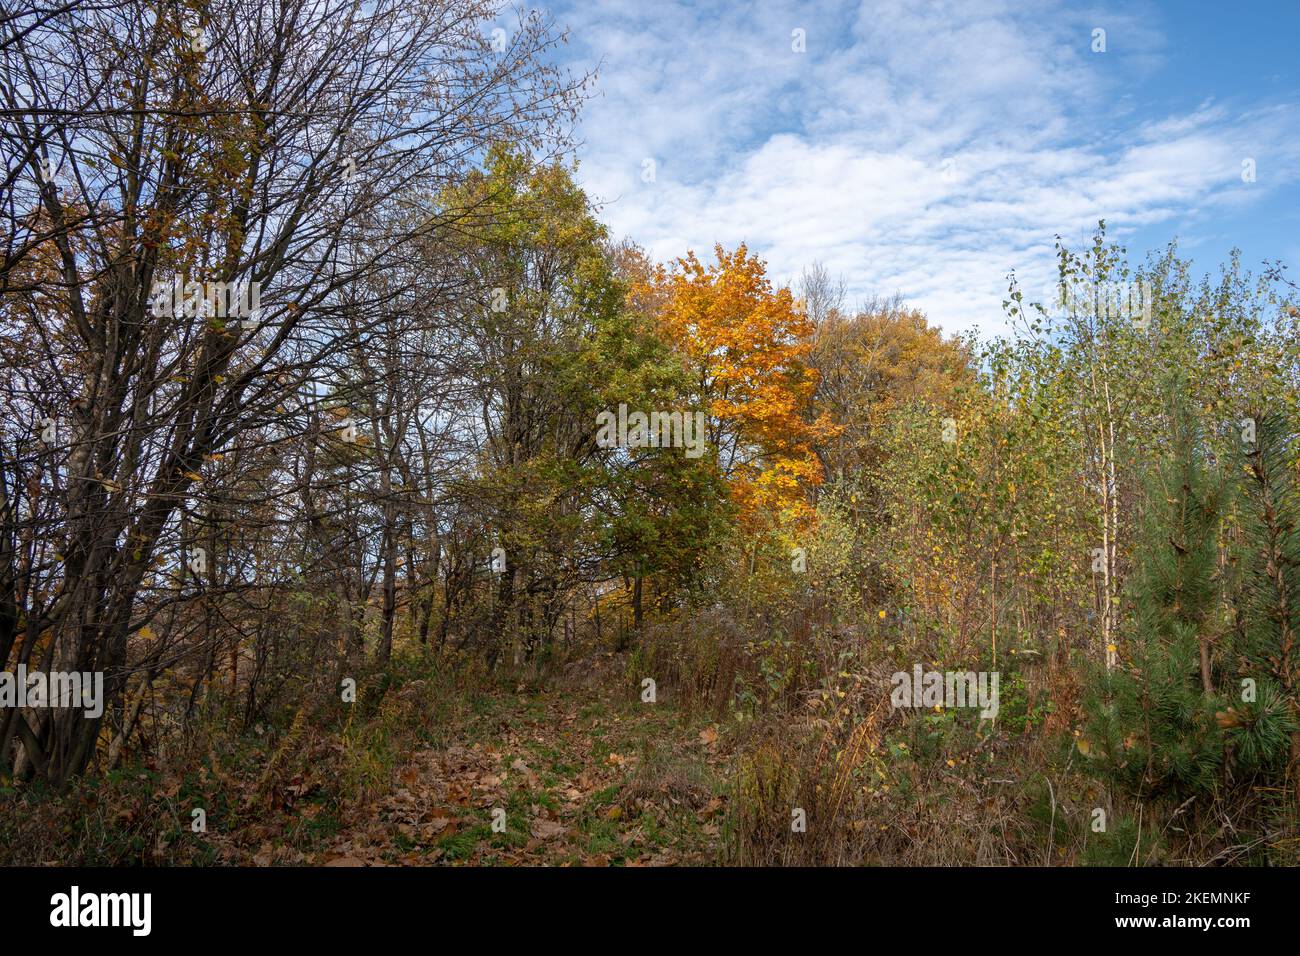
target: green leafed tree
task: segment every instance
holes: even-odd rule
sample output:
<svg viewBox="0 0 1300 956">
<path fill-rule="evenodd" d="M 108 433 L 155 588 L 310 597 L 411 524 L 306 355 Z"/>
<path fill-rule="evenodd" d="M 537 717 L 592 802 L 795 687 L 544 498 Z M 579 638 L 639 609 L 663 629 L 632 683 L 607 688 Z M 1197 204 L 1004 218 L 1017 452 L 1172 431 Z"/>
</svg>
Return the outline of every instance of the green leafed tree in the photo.
<svg viewBox="0 0 1300 956">
<path fill-rule="evenodd" d="M 1223 757 L 1222 733 L 1214 717 L 1222 703 L 1215 693 L 1211 656 L 1212 635 L 1219 624 L 1218 530 L 1223 508 L 1223 484 L 1207 467 L 1195 422 L 1175 397 L 1166 453 L 1146 480 L 1146 509 L 1141 521 L 1134 570 L 1126 596 L 1132 609 L 1131 628 L 1121 665 L 1097 676 L 1084 703 L 1088 719 L 1080 749 L 1099 761 L 1113 782 L 1135 796 L 1168 794 L 1184 796 L 1214 789 Z"/>
</svg>

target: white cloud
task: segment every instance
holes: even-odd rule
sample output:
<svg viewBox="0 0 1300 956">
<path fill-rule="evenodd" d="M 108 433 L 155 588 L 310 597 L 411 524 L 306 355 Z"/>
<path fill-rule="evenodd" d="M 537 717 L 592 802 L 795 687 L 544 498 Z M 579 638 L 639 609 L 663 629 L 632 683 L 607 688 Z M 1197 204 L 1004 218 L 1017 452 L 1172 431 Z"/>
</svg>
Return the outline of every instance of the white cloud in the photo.
<svg viewBox="0 0 1300 956">
<path fill-rule="evenodd" d="M 1244 185 L 1239 176 L 1243 156 L 1269 155 L 1276 186 L 1300 166 L 1294 109 L 1283 106 L 1240 115 L 1212 101 L 1181 115 L 1136 120 L 1127 88 L 1159 65 L 1161 37 L 1133 16 L 1078 14 L 1057 3 L 957 2 L 920 6 L 891 0 L 836 10 L 775 3 L 702 9 L 690 4 L 603 3 L 560 11 L 582 56 L 603 56 L 599 96 L 584 113 L 581 178 L 616 235 L 628 235 L 661 259 L 743 241 L 768 260 L 774 279 L 791 282 L 814 259 L 846 277 L 852 298 L 899 291 L 948 330 L 1002 331 L 1007 272 L 1013 269 L 1034 289 L 1050 281 L 1054 235 L 1078 242 L 1104 217 L 1120 238 L 1138 228 L 1258 199 L 1269 184 Z M 1092 54 L 1089 47 L 1093 24 L 1107 28 L 1108 53 Z M 806 29 L 807 53 L 791 52 L 790 31 Z M 641 181 L 645 158 L 656 160 L 656 181 Z"/>
</svg>

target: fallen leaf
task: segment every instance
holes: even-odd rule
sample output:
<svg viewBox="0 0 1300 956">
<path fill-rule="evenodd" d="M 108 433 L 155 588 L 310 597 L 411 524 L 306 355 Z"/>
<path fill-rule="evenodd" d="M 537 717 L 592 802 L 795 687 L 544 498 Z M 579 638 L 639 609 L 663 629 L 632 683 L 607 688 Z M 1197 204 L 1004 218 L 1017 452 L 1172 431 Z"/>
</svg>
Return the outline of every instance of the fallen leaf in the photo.
<svg viewBox="0 0 1300 956">
<path fill-rule="evenodd" d="M 567 832 L 567 828 L 561 823 L 543 818 L 534 819 L 530 827 L 532 835 L 538 839 L 549 839 L 557 837 Z"/>
</svg>

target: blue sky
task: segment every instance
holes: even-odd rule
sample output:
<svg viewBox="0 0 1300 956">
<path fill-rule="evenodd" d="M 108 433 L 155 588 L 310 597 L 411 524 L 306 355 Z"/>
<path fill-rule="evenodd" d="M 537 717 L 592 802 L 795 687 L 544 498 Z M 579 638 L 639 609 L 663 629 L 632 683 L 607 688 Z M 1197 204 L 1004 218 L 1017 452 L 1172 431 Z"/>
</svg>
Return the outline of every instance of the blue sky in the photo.
<svg viewBox="0 0 1300 956">
<path fill-rule="evenodd" d="M 1082 244 L 1100 217 L 1135 259 L 1175 238 L 1200 271 L 1213 271 L 1235 245 L 1251 268 L 1267 257 L 1300 263 L 1300 0 L 1126 2 L 1112 6 L 1025 0 L 710 3 L 667 0 L 579 0 L 546 8 L 571 34 L 561 56 L 574 70 L 600 69 L 580 122 L 579 177 L 616 237 L 631 237 L 661 259 L 743 241 L 768 260 L 772 277 L 789 283 L 814 259 L 845 278 L 851 304 L 870 294 L 901 293 L 948 331 L 1003 332 L 1006 276 L 1013 268 L 1031 292 L 1050 284 L 1054 235 Z M 1105 52 L 1093 52 L 1095 29 L 1105 30 Z M 1254 160 L 1255 182 L 1242 181 L 1246 160 Z M 803 30 L 805 52 L 793 50 L 795 30 Z"/>
</svg>

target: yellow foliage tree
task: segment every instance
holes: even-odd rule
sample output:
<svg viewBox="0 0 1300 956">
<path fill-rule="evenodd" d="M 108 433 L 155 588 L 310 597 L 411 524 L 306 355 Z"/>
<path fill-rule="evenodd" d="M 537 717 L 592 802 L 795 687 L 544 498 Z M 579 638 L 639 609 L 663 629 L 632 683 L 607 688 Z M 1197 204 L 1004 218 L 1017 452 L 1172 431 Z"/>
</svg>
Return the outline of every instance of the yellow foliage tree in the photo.
<svg viewBox="0 0 1300 956">
<path fill-rule="evenodd" d="M 817 325 L 808 362 L 818 373 L 817 403 L 840 427 L 832 442 L 819 449 L 830 474 L 877 474 L 883 466 L 881 429 L 900 408 L 918 400 L 949 413 L 960 404 L 959 393 L 974 385 L 973 361 L 968 346 L 956 338 L 945 338 L 937 327 L 930 326 L 922 312 L 905 307 L 900 299 L 876 300 L 852 317 L 834 313 Z"/>
<path fill-rule="evenodd" d="M 825 416 L 812 418 L 812 403 L 817 383 L 816 374 L 806 363 L 813 325 L 788 288 L 772 288 L 764 262 L 741 245 L 731 253 L 716 245 L 716 262 L 705 267 L 691 251 L 667 268 L 657 267 L 641 287 L 633 286 L 633 300 L 654 303 L 662 331 L 690 365 L 698 383 L 697 399 L 709 414 L 709 439 L 746 525 L 773 523 L 781 526 L 806 524 L 814 515 L 807 492 L 822 481 L 822 469 L 813 446 L 833 433 L 834 427 Z"/>
</svg>

